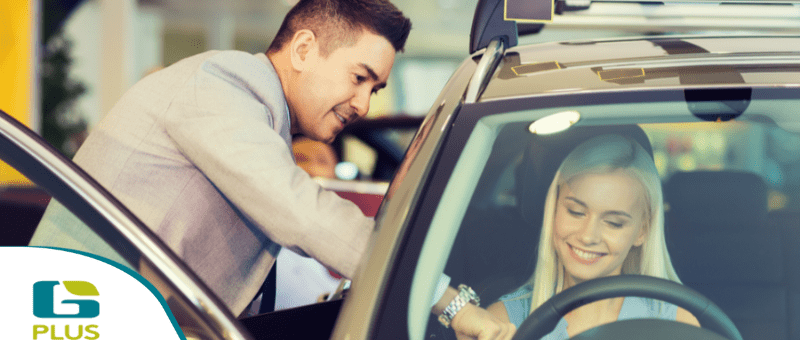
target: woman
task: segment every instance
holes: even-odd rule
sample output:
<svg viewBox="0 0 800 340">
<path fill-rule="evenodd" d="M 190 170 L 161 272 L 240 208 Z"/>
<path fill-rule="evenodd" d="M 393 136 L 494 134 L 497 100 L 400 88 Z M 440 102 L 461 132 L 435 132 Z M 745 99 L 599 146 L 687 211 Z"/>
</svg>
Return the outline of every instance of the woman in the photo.
<svg viewBox="0 0 800 340">
<path fill-rule="evenodd" d="M 573 150 L 562 163 L 550 187 L 547 195 L 536 270 L 527 284 L 489 307 L 488 311 L 502 320 L 509 321 L 518 327 L 530 313 L 554 295 L 581 282 L 601 277 L 624 274 L 642 274 L 680 282 L 673 268 L 665 245 L 662 190 L 659 177 L 651 156 L 637 142 L 618 135 L 604 135 L 586 141 Z M 633 318 L 657 318 L 675 320 L 699 326 L 697 320 L 688 312 L 673 305 L 650 299 L 633 297 L 602 300 L 582 306 L 567 314 L 550 334 L 543 339 L 565 339 L 597 326 L 618 320 Z"/>
</svg>

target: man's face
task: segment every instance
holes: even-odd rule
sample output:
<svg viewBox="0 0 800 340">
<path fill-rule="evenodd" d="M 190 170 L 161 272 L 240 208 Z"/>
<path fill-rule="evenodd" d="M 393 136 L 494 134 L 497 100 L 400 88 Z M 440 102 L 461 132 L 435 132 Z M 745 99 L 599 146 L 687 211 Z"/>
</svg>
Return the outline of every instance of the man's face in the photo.
<svg viewBox="0 0 800 340">
<path fill-rule="evenodd" d="M 290 105 L 294 117 L 292 131 L 329 144 L 346 125 L 366 115 L 369 110 L 370 96 L 385 86 L 394 61 L 395 50 L 388 40 L 381 36 L 364 30 L 358 41 L 352 46 L 340 47 L 330 52 L 327 57 L 312 56 L 306 69 L 299 75 L 297 85 L 294 89 Z"/>
</svg>

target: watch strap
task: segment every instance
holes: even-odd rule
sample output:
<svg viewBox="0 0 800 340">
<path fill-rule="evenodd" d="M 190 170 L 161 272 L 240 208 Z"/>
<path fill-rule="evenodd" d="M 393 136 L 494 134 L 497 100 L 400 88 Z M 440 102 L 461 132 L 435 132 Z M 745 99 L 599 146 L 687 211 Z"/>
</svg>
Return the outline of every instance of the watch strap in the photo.
<svg viewBox="0 0 800 340">
<path fill-rule="evenodd" d="M 479 306 L 479 298 L 473 289 L 463 284 L 459 285 L 459 292 L 438 317 L 439 322 L 444 326 L 448 327 L 455 316 L 466 304 L 470 303 Z"/>
</svg>

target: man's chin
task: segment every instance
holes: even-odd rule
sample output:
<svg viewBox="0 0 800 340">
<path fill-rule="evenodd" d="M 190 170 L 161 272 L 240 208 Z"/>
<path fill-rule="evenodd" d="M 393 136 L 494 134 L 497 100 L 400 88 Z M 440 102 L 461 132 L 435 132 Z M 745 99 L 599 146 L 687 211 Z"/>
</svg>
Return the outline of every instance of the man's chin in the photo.
<svg viewBox="0 0 800 340">
<path fill-rule="evenodd" d="M 318 130 L 308 130 L 301 134 L 310 139 L 328 144 L 332 143 L 341 131 L 341 129 L 337 127 L 333 128 L 326 130 L 322 129 Z"/>
<path fill-rule="evenodd" d="M 323 141 L 324 142 L 328 144 L 332 143 L 341 132 L 342 130 L 343 129 L 338 127 L 334 129 L 327 135 L 330 136 Z"/>
<path fill-rule="evenodd" d="M 338 134 L 339 133 L 328 133 L 330 134 L 315 136 L 306 136 L 313 140 L 320 142 L 326 143 L 327 144 L 331 144 L 335 139 Z"/>
</svg>

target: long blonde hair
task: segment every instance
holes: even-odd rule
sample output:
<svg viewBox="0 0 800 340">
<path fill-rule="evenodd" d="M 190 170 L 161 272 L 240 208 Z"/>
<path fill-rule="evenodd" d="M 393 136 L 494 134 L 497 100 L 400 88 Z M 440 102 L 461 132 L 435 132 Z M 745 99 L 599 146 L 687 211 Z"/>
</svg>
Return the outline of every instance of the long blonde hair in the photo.
<svg viewBox="0 0 800 340">
<path fill-rule="evenodd" d="M 574 149 L 561 164 L 548 190 L 545 202 L 542 228 L 539 240 L 537 265 L 533 275 L 527 284 L 533 287 L 531 296 L 531 313 L 554 295 L 563 290 L 564 268 L 559 262 L 552 242 L 554 218 L 559 187 L 579 175 L 589 173 L 607 173 L 617 170 L 622 170 L 641 183 L 645 190 L 645 195 L 648 203 L 645 229 L 647 235 L 643 244 L 632 248 L 622 266 L 622 273 L 647 275 L 680 282 L 672 265 L 667 249 L 664 234 L 664 222 L 663 199 L 661 184 L 654 162 L 649 153 L 635 141 L 619 135 L 612 134 L 596 137 L 584 142 Z"/>
</svg>

